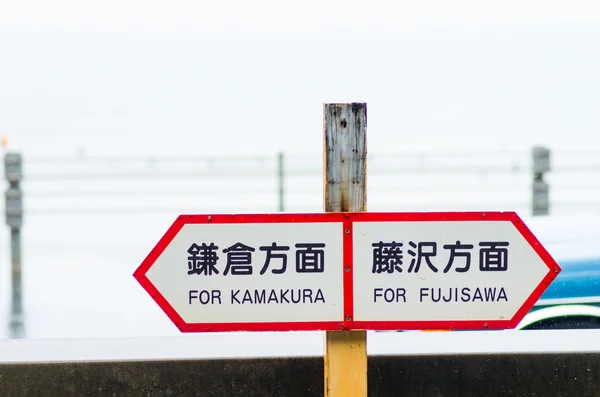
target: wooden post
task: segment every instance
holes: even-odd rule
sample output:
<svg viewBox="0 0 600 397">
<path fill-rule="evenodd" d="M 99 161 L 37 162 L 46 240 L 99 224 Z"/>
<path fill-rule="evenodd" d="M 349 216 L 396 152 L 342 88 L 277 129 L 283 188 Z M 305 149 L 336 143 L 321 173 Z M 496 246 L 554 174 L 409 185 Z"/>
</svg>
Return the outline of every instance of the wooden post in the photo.
<svg viewBox="0 0 600 397">
<path fill-rule="evenodd" d="M 366 103 L 347 103 L 342 104 L 324 104 L 324 212 L 366 212 L 366 130 L 367 120 Z M 367 397 L 367 366 L 366 331 L 326 331 L 325 338 L 324 372 L 325 376 L 325 397 Z"/>
</svg>

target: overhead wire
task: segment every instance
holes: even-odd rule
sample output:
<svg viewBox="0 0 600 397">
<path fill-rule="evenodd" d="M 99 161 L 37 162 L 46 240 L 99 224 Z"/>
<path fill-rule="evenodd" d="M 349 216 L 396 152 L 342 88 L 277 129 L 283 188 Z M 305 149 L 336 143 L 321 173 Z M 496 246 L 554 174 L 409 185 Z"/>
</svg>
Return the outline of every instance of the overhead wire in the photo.
<svg viewBox="0 0 600 397">
<path fill-rule="evenodd" d="M 34 157 L 24 157 L 25 172 L 23 182 L 25 199 L 101 198 L 105 199 L 166 197 L 183 198 L 201 195 L 205 197 L 244 195 L 244 196 L 272 194 L 275 202 L 278 194 L 278 166 L 275 156 L 258 155 L 236 156 L 189 156 L 162 156 Z M 400 193 L 437 193 L 442 195 L 454 192 L 485 193 L 495 192 L 505 194 L 524 193 L 531 188 L 532 173 L 527 158 L 532 153 L 522 150 L 509 151 L 445 152 L 422 152 L 398 153 L 370 154 L 369 176 L 370 192 L 376 191 L 378 195 Z M 322 159 L 311 155 L 286 156 L 284 169 L 285 179 L 284 193 L 287 201 L 296 197 L 323 194 L 316 186 L 308 188 L 297 182 L 299 178 L 322 178 Z M 77 213 L 102 213 L 171 212 L 170 207 L 102 208 L 93 206 L 88 209 L 32 208 L 26 214 Z M 600 164 L 579 161 L 579 164 L 563 164 L 553 165 L 547 179 L 552 180 L 558 177 L 575 174 L 600 172 Z M 134 188 L 136 182 L 144 183 L 148 181 L 196 182 L 206 180 L 207 189 L 177 187 Z M 569 180 L 563 183 L 553 182 L 553 195 L 558 189 L 584 191 L 600 190 L 600 185 Z M 157 164 L 180 163 L 204 164 L 195 170 L 192 166 L 176 170 L 163 170 Z M 600 203 L 582 201 L 578 203 L 553 202 L 552 205 L 600 207 Z M 136 164 L 144 169 L 105 170 L 111 165 Z M 498 182 L 486 179 L 491 175 L 501 175 L 520 182 Z M 251 188 L 237 188 L 230 182 L 237 180 L 252 184 Z M 571 151 L 576 156 L 600 154 L 597 150 L 584 151 Z M 422 175 L 442 175 L 446 183 L 441 183 L 437 177 L 429 183 Z M 453 178 L 487 178 L 483 180 L 464 180 L 459 183 L 447 183 Z M 104 182 L 116 185 L 121 182 L 126 183 L 126 188 L 101 187 Z M 459 159 L 463 164 L 440 164 L 440 160 Z M 403 178 L 422 178 L 419 184 L 404 182 Z M 46 184 L 60 182 L 60 187 L 51 190 Z M 390 164 L 387 160 L 402 160 L 403 164 Z M 51 170 L 56 165 L 69 166 L 61 169 Z M 216 182 L 230 184 L 226 187 L 216 186 Z M 417 160 L 416 164 L 408 164 L 407 159 Z M 482 159 L 479 164 L 471 164 L 475 159 Z M 95 189 L 80 188 L 91 184 Z M 496 163 L 488 164 L 491 158 L 496 158 Z M 559 151 L 563 157 L 570 151 Z M 507 208 L 508 203 L 498 204 Z M 524 202 L 519 206 L 530 206 Z M 91 165 L 95 167 L 91 170 L 87 167 Z"/>
</svg>

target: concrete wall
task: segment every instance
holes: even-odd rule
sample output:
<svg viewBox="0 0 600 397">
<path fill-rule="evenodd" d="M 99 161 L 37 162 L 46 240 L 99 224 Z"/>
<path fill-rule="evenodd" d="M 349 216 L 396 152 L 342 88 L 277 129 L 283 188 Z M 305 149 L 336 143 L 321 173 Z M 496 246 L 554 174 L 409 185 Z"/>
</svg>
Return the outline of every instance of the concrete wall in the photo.
<svg viewBox="0 0 600 397">
<path fill-rule="evenodd" d="M 243 396 L 247 397 L 258 396 L 315 397 L 323 395 L 323 359 L 313 358 L 138 362 L 74 363 L 0 365 L 0 397 L 41 396 L 79 397 L 88 396 L 150 396 L 154 397 L 197 396 Z M 526 354 L 520 355 L 489 355 L 369 357 L 369 396 L 429 397 L 468 396 L 478 397 L 509 396 L 579 397 L 600 395 L 600 354 Z"/>
</svg>

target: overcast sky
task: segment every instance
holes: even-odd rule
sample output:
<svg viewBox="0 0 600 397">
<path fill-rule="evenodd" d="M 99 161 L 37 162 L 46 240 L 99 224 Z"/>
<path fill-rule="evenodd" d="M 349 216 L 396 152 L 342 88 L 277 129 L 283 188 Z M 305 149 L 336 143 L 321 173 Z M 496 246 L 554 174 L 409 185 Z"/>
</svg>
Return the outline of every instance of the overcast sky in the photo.
<svg viewBox="0 0 600 397">
<path fill-rule="evenodd" d="M 441 0 L 403 2 L 306 0 L 293 3 L 273 0 L 236 1 L 76 0 L 0 0 L 0 132 L 10 137 L 10 147 L 29 156 L 75 155 L 81 148 L 89 155 L 266 153 L 278 152 L 319 154 L 322 149 L 322 102 L 364 101 L 368 103 L 368 148 L 371 153 L 420 149 L 487 148 L 530 150 L 532 144 L 544 144 L 556 149 L 571 147 L 600 150 L 600 7 L 597 1 L 507 0 L 500 2 Z M 73 192 L 74 184 L 40 185 L 36 203 L 34 190 L 25 190 L 26 223 L 23 246 L 28 329 L 34 337 L 83 336 L 111 333 L 161 333 L 173 327 L 130 275 L 184 205 L 196 212 L 274 210 L 277 196 L 236 193 L 262 187 L 252 180 L 235 182 L 230 195 L 206 197 L 204 184 L 179 180 L 179 188 L 172 191 L 165 181 L 139 180 L 137 185 L 124 180 L 110 188 L 91 179 L 87 189 L 161 192 L 155 195 L 89 196 L 78 205 L 92 209 L 169 207 L 174 212 L 150 216 L 124 212 L 113 216 L 46 216 L 28 212 L 31 207 L 42 211 L 74 207 L 76 198 L 44 197 L 51 187 L 59 192 Z M 412 209 L 436 200 L 439 205 L 489 206 L 473 192 L 488 180 L 483 178 L 467 192 L 455 188 L 455 194 L 405 193 L 401 177 L 387 182 L 370 182 L 369 208 Z M 286 207 L 320 211 L 322 179 L 317 171 L 314 181 L 296 187 L 315 194 L 287 198 Z M 0 337 L 9 308 L 9 256 L 4 249 L 0 262 Z M 529 198 L 529 189 L 502 195 L 482 192 L 505 211 L 515 199 Z M 99 285 L 111 284 L 111 294 L 104 299 L 88 293 L 90 276 Z M 9 247 L 7 227 L 0 228 L 0 248 Z M 593 201 L 588 189 L 581 197 Z M 85 317 L 94 303 L 93 318 Z M 395 198 L 386 189 L 398 188 Z M 176 195 L 188 190 L 187 199 Z"/>
<path fill-rule="evenodd" d="M 362 1 L 356 0 L 308 0 L 293 3 L 274 0 L 262 0 L 246 1 L 242 0 L 214 1 L 176 0 L 169 1 L 145 0 L 106 0 L 94 3 L 75 0 L 57 0 L 50 2 L 42 0 L 16 1 L 2 0 L 2 12 L 0 21 L 3 26 L 14 28 L 50 28 L 105 29 L 124 28 L 129 30 L 187 28 L 198 29 L 231 29 L 240 30 L 260 28 L 264 30 L 301 29 L 312 27 L 377 27 L 424 26 L 505 25 L 515 23 L 531 24 L 553 22 L 600 22 L 599 6 L 595 0 L 572 0 L 568 2 L 557 0 L 507 0 L 493 4 L 474 0 L 383 1 L 379 0 Z"/>
<path fill-rule="evenodd" d="M 370 152 L 403 150 L 411 147 L 428 148 L 473 147 L 526 148 L 536 143 L 554 146 L 599 147 L 600 126 L 600 7 L 593 1 L 504 1 L 492 6 L 480 1 L 415 1 L 411 2 L 307 1 L 293 3 L 277 1 L 105 1 L 96 3 L 76 1 L 0 1 L 0 132 L 9 136 L 11 145 L 30 154 L 74 154 L 79 147 L 89 154 L 229 153 L 288 151 L 318 153 L 322 148 L 322 102 L 367 101 Z"/>
</svg>

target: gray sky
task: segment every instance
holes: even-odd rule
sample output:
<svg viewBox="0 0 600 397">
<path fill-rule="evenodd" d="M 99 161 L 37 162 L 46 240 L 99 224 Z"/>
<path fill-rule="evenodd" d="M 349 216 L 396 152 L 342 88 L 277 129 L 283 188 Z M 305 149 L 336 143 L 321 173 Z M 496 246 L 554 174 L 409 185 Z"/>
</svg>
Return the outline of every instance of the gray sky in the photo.
<svg viewBox="0 0 600 397">
<path fill-rule="evenodd" d="M 573 0 L 568 2 L 557 0 L 507 0 L 497 4 L 472 0 L 433 0 L 407 2 L 372 0 L 367 3 L 357 0 L 307 0 L 300 3 L 283 2 L 275 0 L 255 0 L 251 2 L 242 0 L 214 1 L 176 0 L 167 2 L 155 0 L 106 0 L 100 3 L 83 2 L 76 0 L 57 0 L 49 2 L 43 0 L 13 1 L 2 0 L 2 14 L 0 21 L 4 27 L 29 28 L 125 29 L 129 30 L 150 29 L 181 29 L 206 30 L 219 29 L 236 30 L 259 29 L 268 31 L 325 27 L 334 29 L 345 27 L 374 28 L 408 26 L 414 27 L 461 26 L 468 25 L 475 26 L 506 25 L 516 23 L 534 24 L 552 22 L 598 22 L 600 18 L 597 2 L 593 0 Z"/>
<path fill-rule="evenodd" d="M 393 152 L 414 147 L 425 148 L 479 147 L 526 148 L 536 143 L 554 146 L 597 147 L 600 124 L 600 50 L 600 9 L 592 2 L 531 1 L 507 1 L 495 7 L 475 1 L 434 1 L 397 4 L 380 2 L 306 2 L 294 6 L 274 1 L 251 1 L 207 2 L 107 1 L 91 6 L 89 2 L 65 1 L 0 2 L 0 131 L 10 137 L 12 146 L 32 154 L 74 154 L 79 146 L 89 154 L 221 153 L 272 152 L 278 151 L 316 153 L 322 149 L 322 102 L 361 101 L 368 102 L 369 152 Z"/>
<path fill-rule="evenodd" d="M 503 1 L 491 6 L 490 2 L 437 0 L 406 2 L 308 0 L 295 3 L 276 1 L 106 1 L 92 3 L 73 0 L 0 1 L 0 132 L 9 136 L 11 147 L 29 156 L 73 155 L 82 147 L 88 155 L 270 153 L 280 151 L 315 154 L 309 167 L 321 167 L 323 102 L 364 101 L 368 103 L 368 149 L 370 153 L 404 151 L 408 149 L 529 149 L 532 144 L 600 150 L 600 9 L 596 1 Z M 227 194 L 205 195 L 206 185 L 184 180 L 97 181 L 25 185 L 24 276 L 30 337 L 96 336 L 113 334 L 178 333 L 130 275 L 179 212 L 221 212 L 272 211 L 276 208 L 275 178 L 261 181 L 239 179 Z M 406 180 L 392 174 L 388 180 L 378 178 L 369 165 L 369 209 L 415 210 L 425 206 L 461 209 L 475 206 L 509 211 L 513 202 L 529 203 L 529 174 L 524 189 L 496 193 L 490 185 L 509 182 L 475 175 L 469 181 L 458 175 L 454 192 L 438 193 L 406 187 Z M 318 170 L 304 182 L 285 181 L 299 193 L 286 199 L 287 210 L 322 210 L 322 176 Z M 0 339 L 8 316 L 10 258 L 4 254 L 0 260 Z M 574 200 L 575 193 L 589 201 L 596 198 L 563 189 L 552 180 L 553 203 Z M 99 301 L 89 290 L 89 279 L 100 286 L 111 284 L 111 293 Z M 125 209 L 109 216 L 77 214 L 76 206 L 93 210 Z M 104 194 L 65 198 L 52 192 L 71 194 L 79 188 Z M 0 228 L 0 247 L 9 247 L 7 229 Z M 55 209 L 73 210 L 70 215 L 40 213 Z M 453 184 L 446 173 L 432 184 Z M 66 173 L 40 166 L 32 172 Z M 99 164 L 94 172 L 116 170 Z M 137 214 L 127 209 L 144 209 L 153 214 Z M 590 181 L 584 174 L 576 184 L 585 185 Z"/>
</svg>

